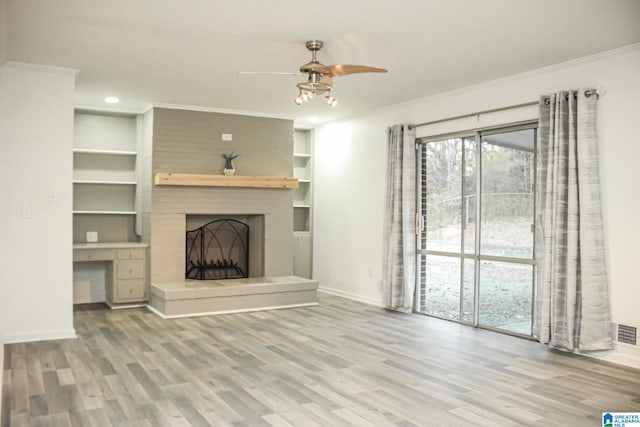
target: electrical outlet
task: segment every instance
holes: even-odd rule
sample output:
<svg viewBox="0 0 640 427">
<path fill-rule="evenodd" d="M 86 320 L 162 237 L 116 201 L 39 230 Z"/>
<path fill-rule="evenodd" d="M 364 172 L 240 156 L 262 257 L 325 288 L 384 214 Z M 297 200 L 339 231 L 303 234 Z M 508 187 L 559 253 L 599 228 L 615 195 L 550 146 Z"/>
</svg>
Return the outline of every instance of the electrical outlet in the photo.
<svg viewBox="0 0 640 427">
<path fill-rule="evenodd" d="M 27 203 L 23 203 L 22 207 L 21 208 L 21 214 L 22 218 L 27 219 L 31 219 L 32 217 L 32 209 L 31 205 Z"/>
<path fill-rule="evenodd" d="M 88 231 L 86 234 L 86 241 L 89 243 L 97 242 L 98 240 L 98 232 L 96 231 Z"/>
</svg>

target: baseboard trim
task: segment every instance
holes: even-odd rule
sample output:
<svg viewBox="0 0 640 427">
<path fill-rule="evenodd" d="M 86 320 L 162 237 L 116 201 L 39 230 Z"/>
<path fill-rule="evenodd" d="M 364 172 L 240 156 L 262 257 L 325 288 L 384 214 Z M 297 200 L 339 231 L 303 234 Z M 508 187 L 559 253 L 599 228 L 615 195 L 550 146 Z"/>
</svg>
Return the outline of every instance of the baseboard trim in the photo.
<svg viewBox="0 0 640 427">
<path fill-rule="evenodd" d="M 366 304 L 384 308 L 382 301 L 376 299 L 360 296 L 362 295 L 355 294 L 332 288 L 325 287 L 323 286 L 319 286 L 318 291 L 337 296 L 343 297 L 349 299 Z"/>
<path fill-rule="evenodd" d="M 4 344 L 9 344 L 39 341 L 45 341 L 63 339 L 73 339 L 77 338 L 75 329 L 64 329 L 45 331 L 21 333 L 10 334 L 6 334 L 3 336 Z"/>
<path fill-rule="evenodd" d="M 217 315 L 241 313 L 260 311 L 294 308 L 313 306 L 318 306 L 317 302 L 309 303 L 286 305 L 277 306 L 255 307 L 243 309 L 229 310 L 220 311 L 200 312 L 183 314 L 173 315 L 166 315 L 150 305 L 146 305 L 147 309 L 164 319 L 171 319 L 193 317 Z"/>
<path fill-rule="evenodd" d="M 139 303 L 121 304 L 109 304 L 111 303 L 105 301 L 104 303 L 111 309 L 114 310 L 122 309 L 139 308 L 147 306 L 146 302 Z"/>
<path fill-rule="evenodd" d="M 640 369 L 640 352 L 638 352 L 638 355 L 628 354 L 622 350 L 617 348 L 611 351 L 601 352 L 589 352 L 577 353 L 579 354 L 588 357 L 619 365 L 623 365 L 631 368 Z"/>
</svg>

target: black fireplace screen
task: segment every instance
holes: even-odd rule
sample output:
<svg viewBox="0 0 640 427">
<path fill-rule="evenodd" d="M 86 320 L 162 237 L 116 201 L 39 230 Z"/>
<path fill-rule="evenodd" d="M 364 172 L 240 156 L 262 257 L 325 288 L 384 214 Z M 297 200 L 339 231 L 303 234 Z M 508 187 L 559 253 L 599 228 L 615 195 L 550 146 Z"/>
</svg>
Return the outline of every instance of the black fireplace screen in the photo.
<svg viewBox="0 0 640 427">
<path fill-rule="evenodd" d="M 186 262 L 185 277 L 189 279 L 208 280 L 221 279 L 248 278 L 249 252 L 249 226 L 243 222 L 232 219 L 220 219 L 212 221 L 201 227 L 186 232 Z"/>
</svg>

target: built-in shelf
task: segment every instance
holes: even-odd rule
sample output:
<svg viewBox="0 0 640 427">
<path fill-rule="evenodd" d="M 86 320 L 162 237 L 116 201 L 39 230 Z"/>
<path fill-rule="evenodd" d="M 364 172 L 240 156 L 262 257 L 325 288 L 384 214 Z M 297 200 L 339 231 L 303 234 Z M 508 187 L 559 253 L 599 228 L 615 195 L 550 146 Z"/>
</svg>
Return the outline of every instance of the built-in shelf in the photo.
<svg viewBox="0 0 640 427">
<path fill-rule="evenodd" d="M 311 154 L 299 153 L 293 153 L 294 157 L 301 158 L 311 158 Z"/>
<path fill-rule="evenodd" d="M 296 208 L 310 208 L 310 205 L 308 204 L 294 204 L 293 207 Z"/>
<path fill-rule="evenodd" d="M 79 210 L 75 210 L 74 209 L 73 214 L 94 215 L 136 215 L 136 211 L 101 211 Z"/>
<path fill-rule="evenodd" d="M 73 183 L 76 184 L 85 184 L 106 185 L 137 185 L 137 181 L 119 181 L 99 180 L 74 180 Z"/>
<path fill-rule="evenodd" d="M 134 156 L 138 154 L 134 151 L 114 150 L 94 149 L 78 148 L 74 148 L 72 153 L 83 154 L 87 154 L 110 155 Z"/>
<path fill-rule="evenodd" d="M 297 178 L 287 177 L 244 176 L 233 176 L 217 175 L 195 174 L 169 173 L 156 173 L 154 177 L 154 184 L 160 186 L 195 186 L 218 187 L 233 187 L 266 188 L 294 189 L 299 187 L 299 182 Z"/>
</svg>

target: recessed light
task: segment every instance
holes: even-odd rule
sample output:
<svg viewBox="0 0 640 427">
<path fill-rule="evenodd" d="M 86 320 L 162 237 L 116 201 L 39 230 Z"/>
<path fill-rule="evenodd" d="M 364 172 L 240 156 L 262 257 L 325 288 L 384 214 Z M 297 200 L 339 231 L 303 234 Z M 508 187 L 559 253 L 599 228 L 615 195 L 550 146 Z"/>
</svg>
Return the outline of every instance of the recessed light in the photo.
<svg viewBox="0 0 640 427">
<path fill-rule="evenodd" d="M 312 116 L 308 118 L 308 122 L 313 123 L 318 123 L 320 121 L 319 117 L 315 116 Z"/>
<path fill-rule="evenodd" d="M 119 98 L 118 98 L 114 96 L 108 96 L 104 98 L 104 100 L 105 102 L 111 104 L 116 104 L 120 102 Z"/>
</svg>

